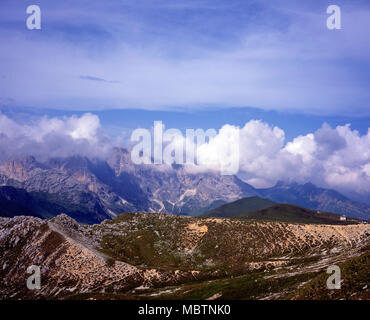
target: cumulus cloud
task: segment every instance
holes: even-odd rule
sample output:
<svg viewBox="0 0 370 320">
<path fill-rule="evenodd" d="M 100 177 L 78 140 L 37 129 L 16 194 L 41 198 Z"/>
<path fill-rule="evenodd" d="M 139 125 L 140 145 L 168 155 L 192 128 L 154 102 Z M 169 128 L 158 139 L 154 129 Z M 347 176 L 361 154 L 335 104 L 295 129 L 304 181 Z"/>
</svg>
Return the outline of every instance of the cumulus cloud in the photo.
<svg viewBox="0 0 370 320">
<path fill-rule="evenodd" d="M 225 125 L 214 139 L 205 145 L 198 148 L 198 158 L 202 159 L 201 163 L 207 163 L 207 159 L 212 159 L 213 163 L 224 163 L 225 152 L 221 152 L 230 142 L 229 137 L 230 131 L 239 130 L 240 144 L 239 174 L 248 182 L 257 187 L 264 187 L 273 185 L 279 180 L 302 182 L 312 182 L 320 186 L 351 192 L 366 193 L 370 191 L 370 127 L 367 134 L 361 136 L 358 131 L 351 129 L 350 125 L 340 126 L 332 129 L 327 123 L 315 132 L 303 136 L 299 136 L 290 141 L 285 141 L 285 134 L 283 130 L 277 127 L 273 127 L 262 121 L 252 120 L 247 123 L 241 128 L 229 125 Z"/>
<path fill-rule="evenodd" d="M 22 124 L 18 123 L 4 115 L 0 114 L 0 149 L 1 151 L 0 160 L 4 160 L 10 157 L 24 155 L 32 155 L 36 156 L 40 159 L 44 159 L 52 157 L 59 157 L 75 155 L 96 156 L 103 156 L 110 150 L 111 146 L 110 140 L 105 134 L 101 126 L 99 118 L 95 115 L 87 113 L 79 117 L 75 116 L 67 117 L 61 119 L 44 117 L 29 124 Z"/>
<path fill-rule="evenodd" d="M 192 173 L 197 173 L 211 170 L 220 172 L 224 174 L 238 174 L 242 179 L 256 187 L 270 187 L 280 180 L 301 183 L 311 182 L 321 187 L 332 188 L 347 194 L 356 193 L 364 195 L 370 193 L 370 127 L 366 135 L 362 135 L 356 130 L 352 130 L 349 124 L 332 128 L 326 122 L 320 128 L 314 132 L 295 137 L 291 141 L 287 141 L 284 130 L 276 126 L 272 126 L 260 120 L 251 120 L 242 127 L 229 124 L 223 126 L 208 139 L 204 139 L 206 132 L 202 130 L 195 130 L 203 133 L 203 138 L 199 139 L 198 135 L 183 136 L 180 131 L 170 142 L 171 150 L 180 153 L 179 157 L 171 156 L 168 162 L 164 158 L 164 163 L 170 165 L 175 158 L 185 164 L 185 168 Z M 196 165 L 194 165 L 191 159 L 195 159 Z M 169 145 L 163 144 L 164 149 Z"/>
</svg>

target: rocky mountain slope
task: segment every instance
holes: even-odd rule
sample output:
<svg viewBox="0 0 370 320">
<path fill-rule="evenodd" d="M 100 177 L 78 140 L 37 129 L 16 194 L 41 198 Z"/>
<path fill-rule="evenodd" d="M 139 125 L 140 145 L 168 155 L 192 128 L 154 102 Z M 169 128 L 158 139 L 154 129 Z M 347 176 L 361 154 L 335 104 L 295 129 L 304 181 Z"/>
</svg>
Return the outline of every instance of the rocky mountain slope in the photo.
<svg viewBox="0 0 370 320">
<path fill-rule="evenodd" d="M 177 214 L 199 214 L 220 204 L 235 200 L 255 193 L 254 189 L 234 176 L 222 176 L 217 173 L 190 173 L 182 167 L 174 167 L 138 166 L 131 163 L 129 153 L 123 149 L 117 149 L 108 162 L 96 159 L 91 160 L 84 157 L 72 157 L 60 159 L 51 159 L 44 163 L 39 163 L 34 157 L 27 157 L 8 161 L 0 165 L 0 185 L 24 189 L 33 195 L 64 209 L 60 212 L 51 210 L 50 215 L 56 215 L 62 212 L 66 212 L 72 217 L 81 222 L 90 223 L 99 222 L 113 217 L 120 212 L 125 211 L 135 212 L 142 210 L 153 212 L 165 212 Z"/>
<path fill-rule="evenodd" d="M 164 166 L 132 165 L 130 155 L 126 149 L 116 149 L 114 157 L 108 162 L 115 171 L 116 176 L 130 177 L 134 177 L 143 192 L 144 192 L 151 203 L 150 211 L 172 213 L 176 214 L 183 213 L 190 215 L 198 215 L 206 211 L 206 210 L 224 203 L 236 200 L 242 197 L 256 195 L 255 189 L 235 176 L 223 176 L 216 172 L 192 172 L 187 170 L 182 166 L 173 166 L 170 168 Z"/>
<path fill-rule="evenodd" d="M 279 223 L 207 218 L 195 218 L 153 213 L 121 214 L 117 218 L 95 225 L 81 225 L 66 215 L 61 215 L 49 221 L 31 217 L 0 218 L 0 275 L 3 280 L 0 285 L 0 299 L 46 298 L 51 299 L 98 299 L 219 298 L 257 299 L 292 298 L 301 294 L 298 290 L 325 273 L 327 265 L 345 263 L 364 256 L 368 249 L 370 238 L 370 226 L 361 224 L 345 226 Z M 27 268 L 31 265 L 38 265 L 41 269 L 41 290 L 26 289 Z M 357 292 L 359 298 L 369 297 L 369 290 L 365 288 Z M 355 283 L 368 283 L 369 279 L 361 279 Z"/>
<path fill-rule="evenodd" d="M 130 207 L 125 205 L 123 201 L 106 186 L 99 181 L 95 176 L 80 168 L 77 172 L 67 172 L 62 168 L 58 168 L 48 163 L 38 163 L 34 157 L 27 157 L 8 161 L 0 166 L 0 184 L 4 186 L 12 186 L 19 189 L 23 189 L 30 193 L 35 197 L 51 204 L 51 207 L 56 206 L 56 210 L 50 209 L 48 216 L 54 216 L 64 211 L 81 222 L 90 223 L 98 222 L 111 217 L 122 210 L 130 209 Z M 63 211 L 59 211 L 61 207 Z"/>
</svg>

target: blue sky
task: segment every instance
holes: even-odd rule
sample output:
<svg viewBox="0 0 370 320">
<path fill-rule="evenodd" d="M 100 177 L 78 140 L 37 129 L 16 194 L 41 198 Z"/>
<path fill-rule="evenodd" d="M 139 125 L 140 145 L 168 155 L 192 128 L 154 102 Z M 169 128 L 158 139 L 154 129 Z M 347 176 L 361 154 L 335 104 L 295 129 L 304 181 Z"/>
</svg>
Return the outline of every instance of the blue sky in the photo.
<svg viewBox="0 0 370 320">
<path fill-rule="evenodd" d="M 267 111 L 256 108 L 208 108 L 200 110 L 175 110 L 177 111 L 163 110 L 127 109 L 96 110 L 92 113 L 99 117 L 102 126 L 112 139 L 123 135 L 128 139 L 131 131 L 137 128 L 151 128 L 154 121 L 161 121 L 165 124 L 167 128 L 177 128 L 181 130 L 185 133 L 185 129 L 190 128 L 201 128 L 205 129 L 212 128 L 220 129 L 225 123 L 236 125 L 241 127 L 251 120 L 261 120 L 273 126 L 277 126 L 284 129 L 286 136 L 286 140 L 290 141 L 299 135 L 305 135 L 319 129 L 323 123 L 328 123 L 331 127 L 342 126 L 350 124 L 352 128 L 358 130 L 361 135 L 365 135 L 369 129 L 370 117 L 364 117 L 333 115 L 326 116 L 276 111 Z M 46 109 L 42 108 L 12 107 L 0 107 L 0 112 L 10 118 L 20 123 L 25 124 L 44 116 L 60 118 L 65 116 L 70 117 L 74 115 L 81 116 L 87 111 Z"/>
<path fill-rule="evenodd" d="M 89 111 L 119 109 L 176 110 L 206 110 L 210 108 L 250 107 L 264 110 L 328 116 L 370 117 L 370 64 L 369 21 L 370 5 L 368 1 L 334 1 L 342 10 L 342 30 L 329 31 L 326 27 L 326 8 L 332 1 L 304 1 L 189 0 L 89 0 L 47 0 L 31 1 L 40 6 L 42 13 L 42 30 L 27 31 L 25 24 L 26 8 L 32 2 L 21 0 L 1 0 L 0 9 L 0 103 L 7 106 Z"/>
</svg>

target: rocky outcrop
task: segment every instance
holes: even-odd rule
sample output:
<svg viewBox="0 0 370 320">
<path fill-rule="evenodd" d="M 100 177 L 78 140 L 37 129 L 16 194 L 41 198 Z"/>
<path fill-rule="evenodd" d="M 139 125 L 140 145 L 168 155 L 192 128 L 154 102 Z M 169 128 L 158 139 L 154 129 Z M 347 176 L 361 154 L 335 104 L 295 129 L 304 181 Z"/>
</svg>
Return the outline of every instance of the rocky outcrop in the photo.
<svg viewBox="0 0 370 320">
<path fill-rule="evenodd" d="M 0 276 L 2 280 L 0 287 L 0 299 L 47 299 L 66 298 L 72 295 L 81 295 L 85 293 L 114 292 L 124 292 L 140 286 L 149 287 L 173 285 L 191 281 L 195 279 L 195 275 L 191 272 L 139 268 L 121 261 L 115 261 L 94 249 L 94 240 L 86 236 L 88 230 L 66 215 L 61 215 L 50 221 L 42 220 L 37 218 L 20 216 L 11 219 L 7 218 L 0 218 Z M 26 286 L 26 280 L 30 276 L 27 272 L 27 268 L 32 265 L 39 266 L 41 270 L 41 290 L 29 290 Z M 211 273 L 204 273 L 196 278 L 211 277 Z"/>
</svg>

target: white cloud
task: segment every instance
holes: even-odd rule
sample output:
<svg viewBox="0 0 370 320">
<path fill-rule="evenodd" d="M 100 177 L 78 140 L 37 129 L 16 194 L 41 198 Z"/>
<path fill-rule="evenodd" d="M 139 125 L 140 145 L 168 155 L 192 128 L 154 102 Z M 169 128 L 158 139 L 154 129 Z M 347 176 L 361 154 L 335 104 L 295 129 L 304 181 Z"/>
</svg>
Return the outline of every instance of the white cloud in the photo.
<svg viewBox="0 0 370 320">
<path fill-rule="evenodd" d="M 101 127 L 99 118 L 95 115 L 87 113 L 79 117 L 75 116 L 67 117 L 61 119 L 44 117 L 29 124 L 19 124 L 6 116 L 0 114 L 0 141 L 1 161 L 8 157 L 20 155 L 33 155 L 39 158 L 44 159 L 51 157 L 68 156 L 77 154 L 95 157 L 96 156 L 103 156 L 111 149 L 111 143 L 108 137 L 104 133 Z"/>
<path fill-rule="evenodd" d="M 221 152 L 225 145 L 226 130 L 240 130 L 240 167 L 239 174 L 248 182 L 257 187 L 272 185 L 279 180 L 297 181 L 301 183 L 310 181 L 320 186 L 333 188 L 339 190 L 365 193 L 370 191 L 370 131 L 365 135 L 361 136 L 358 131 L 351 129 L 349 125 L 339 126 L 334 129 L 325 123 L 318 131 L 303 136 L 299 136 L 286 143 L 284 130 L 276 127 L 272 127 L 261 121 L 251 120 L 242 128 L 226 125 L 222 128 L 216 138 L 206 145 L 200 148 L 200 156 L 207 159 L 211 159 L 218 163 L 225 154 Z"/>
<path fill-rule="evenodd" d="M 293 155 L 297 156 L 301 156 L 303 163 L 308 163 L 313 161 L 314 160 L 313 155 L 316 151 L 317 146 L 316 145 L 315 139 L 313 134 L 309 134 L 305 136 L 299 136 L 292 141 L 292 142 L 287 143 L 286 147 L 283 149 L 287 152 Z"/>
</svg>

